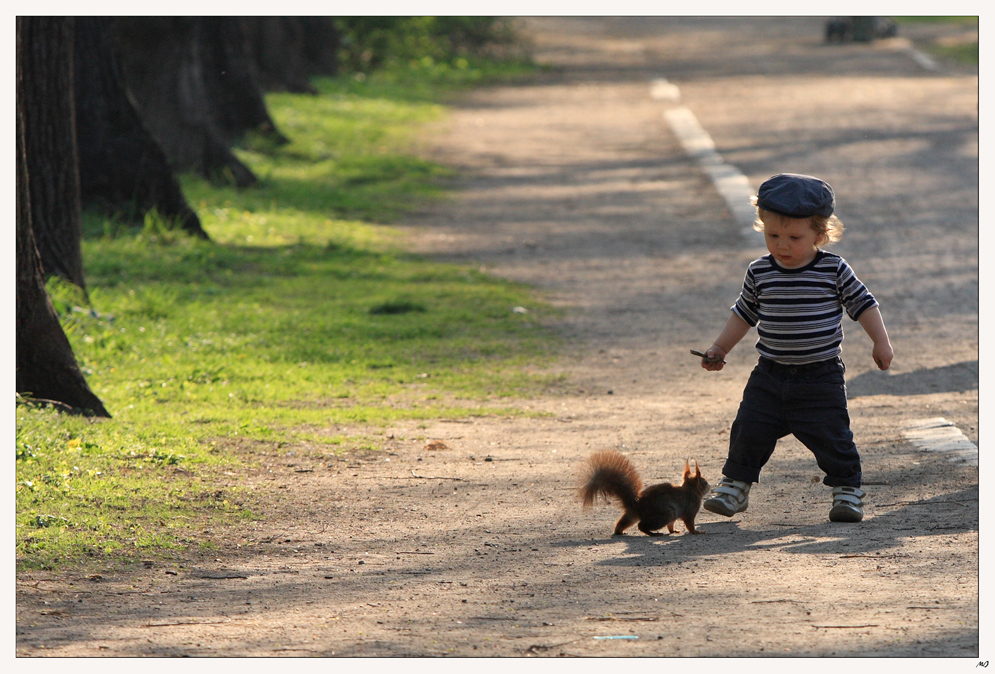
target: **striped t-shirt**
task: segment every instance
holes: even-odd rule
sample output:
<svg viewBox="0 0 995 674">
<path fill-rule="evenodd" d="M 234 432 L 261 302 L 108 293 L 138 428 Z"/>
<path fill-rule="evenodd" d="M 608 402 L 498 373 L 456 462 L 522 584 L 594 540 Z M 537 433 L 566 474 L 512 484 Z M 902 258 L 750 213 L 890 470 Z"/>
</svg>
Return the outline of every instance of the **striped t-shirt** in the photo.
<svg viewBox="0 0 995 674">
<path fill-rule="evenodd" d="M 742 291 L 732 310 L 749 325 L 757 327 L 759 338 L 756 347 L 761 356 L 786 364 L 806 364 L 834 358 L 841 354 L 843 308 L 854 321 L 866 310 L 878 305 L 874 297 L 859 280 L 847 262 L 840 256 L 819 250 L 811 263 L 797 269 L 785 269 L 776 265 L 771 254 L 754 260 L 747 270 Z"/>
</svg>

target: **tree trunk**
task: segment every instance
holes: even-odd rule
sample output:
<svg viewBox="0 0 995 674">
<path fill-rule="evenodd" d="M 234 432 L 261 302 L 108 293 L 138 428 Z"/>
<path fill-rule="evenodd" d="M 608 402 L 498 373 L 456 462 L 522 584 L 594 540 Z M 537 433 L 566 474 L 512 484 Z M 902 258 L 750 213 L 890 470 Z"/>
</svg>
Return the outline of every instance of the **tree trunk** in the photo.
<svg viewBox="0 0 995 674">
<path fill-rule="evenodd" d="M 280 143 L 286 143 L 287 139 L 279 133 L 265 106 L 262 90 L 257 80 L 254 67 L 248 53 L 246 36 L 242 23 L 235 17 L 201 17 L 198 22 L 196 45 L 203 65 L 202 71 L 214 119 L 226 140 L 231 143 L 241 140 L 247 132 L 256 133 Z"/>
<path fill-rule="evenodd" d="M 298 22 L 289 17 L 261 16 L 241 17 L 243 28 L 247 38 L 248 51 L 261 86 L 266 90 L 313 94 L 317 92 L 308 80 L 303 55 L 303 42 Z"/>
<path fill-rule="evenodd" d="M 75 89 L 81 194 L 83 204 L 110 214 L 121 213 L 129 221 L 140 221 L 145 213 L 153 209 L 166 218 L 175 219 L 184 230 L 202 238 L 208 238 L 197 215 L 188 204 L 162 150 L 142 124 L 127 93 L 121 73 L 119 56 L 110 28 L 110 20 L 104 17 L 77 17 L 75 36 Z"/>
<path fill-rule="evenodd" d="M 232 152 L 215 115 L 215 92 L 209 88 L 205 68 L 202 21 L 199 17 L 121 17 L 114 20 L 114 30 L 120 42 L 124 80 L 135 99 L 140 118 L 159 143 L 171 163 L 180 170 L 193 170 L 213 181 L 244 187 L 256 182 L 255 176 Z"/>
<path fill-rule="evenodd" d="M 297 19 L 303 26 L 303 47 L 308 71 L 311 76 L 321 75 L 332 76 L 339 74 L 339 52 L 341 45 L 341 37 L 335 19 L 331 17 L 301 17 Z"/>
<path fill-rule="evenodd" d="M 23 104 L 30 114 L 23 120 L 26 150 L 27 172 L 36 177 L 29 184 L 32 228 L 44 275 L 56 275 L 85 290 L 81 249 L 80 191 L 76 156 L 75 121 L 73 98 L 73 19 L 69 17 L 26 17 L 18 21 L 18 29 L 22 31 L 19 56 L 21 66 L 28 75 L 20 84 L 18 104 Z"/>
<path fill-rule="evenodd" d="M 329 17 L 292 17 L 254 16 L 240 18 L 246 35 L 249 55 L 254 64 L 260 85 L 266 90 L 313 94 L 317 92 L 309 78 L 316 75 L 335 75 L 338 70 L 337 52 L 339 47 L 339 38 L 333 19 Z"/>
<path fill-rule="evenodd" d="M 31 97 L 23 95 L 26 81 L 39 77 L 41 73 L 33 73 L 29 67 L 36 65 L 34 59 L 24 58 L 26 40 L 54 39 L 61 33 L 37 31 L 30 17 L 17 17 L 16 22 L 16 137 L 16 392 L 34 399 L 51 403 L 63 409 L 93 416 L 110 417 L 102 403 L 89 388 L 76 362 L 74 355 L 45 289 L 41 263 L 32 232 L 32 198 L 24 123 L 27 118 L 34 118 L 39 111 L 26 107 Z M 61 90 L 68 96 L 72 88 Z M 41 46 L 32 45 L 32 52 Z"/>
</svg>

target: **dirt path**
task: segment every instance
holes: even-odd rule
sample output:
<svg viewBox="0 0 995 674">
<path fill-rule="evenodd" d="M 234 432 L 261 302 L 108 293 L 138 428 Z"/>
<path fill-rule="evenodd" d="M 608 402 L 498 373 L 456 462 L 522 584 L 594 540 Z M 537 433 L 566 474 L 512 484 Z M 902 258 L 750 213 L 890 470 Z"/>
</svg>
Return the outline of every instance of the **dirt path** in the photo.
<svg viewBox="0 0 995 674">
<path fill-rule="evenodd" d="M 257 478 L 278 493 L 264 522 L 227 532 L 218 554 L 99 580 L 32 573 L 18 577 L 17 654 L 25 656 L 436 656 L 978 656 L 978 469 L 914 447 L 902 434 L 913 420 L 943 416 L 978 443 L 978 109 L 976 72 L 925 72 L 894 42 L 832 47 L 821 44 L 821 20 L 811 19 L 546 19 L 530 21 L 539 57 L 559 68 L 532 85 L 474 92 L 457 110 L 433 151 L 464 172 L 459 201 L 410 223 L 414 245 L 426 254 L 479 264 L 493 273 L 534 284 L 566 313 L 557 326 L 568 342 L 561 389 L 528 404 L 543 416 L 513 420 L 475 419 L 387 429 L 388 452 L 349 457 L 329 465 L 302 452 L 291 461 L 274 451 L 269 471 Z M 829 497 L 809 452 L 792 439 L 783 440 L 752 495 L 750 510 L 730 520 L 702 512 L 699 536 L 609 536 L 618 512 L 609 506 L 583 512 L 575 498 L 575 472 L 590 450 L 616 447 L 631 456 L 648 482 L 676 479 L 686 456 L 698 457 L 707 478 L 717 481 L 740 393 L 755 359 L 751 336 L 734 351 L 722 373 L 703 372 L 687 350 L 708 345 L 722 324 L 760 240 L 744 237 L 713 186 L 681 149 L 661 112 L 685 104 L 711 134 L 720 153 L 756 184 L 779 170 L 819 174 L 836 186 L 847 234 L 837 247 L 880 300 L 898 356 L 890 373 L 873 370 L 869 342 L 855 323 L 844 326 L 851 412 L 870 496 L 866 520 L 855 526 L 828 523 Z M 680 103 L 651 99 L 648 83 L 662 77 L 680 87 Z"/>
</svg>

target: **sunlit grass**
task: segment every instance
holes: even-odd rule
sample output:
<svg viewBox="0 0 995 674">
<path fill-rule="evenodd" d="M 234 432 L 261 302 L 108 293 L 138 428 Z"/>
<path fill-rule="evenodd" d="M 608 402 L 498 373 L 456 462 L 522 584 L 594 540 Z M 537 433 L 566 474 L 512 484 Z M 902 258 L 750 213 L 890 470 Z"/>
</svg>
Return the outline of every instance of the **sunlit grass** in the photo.
<svg viewBox="0 0 995 674">
<path fill-rule="evenodd" d="M 546 326 L 555 313 L 527 287 L 491 278 L 475 269 L 430 261 L 404 253 L 404 234 L 388 224 L 444 196 L 442 182 L 451 171 L 415 155 L 414 144 L 425 123 L 442 118 L 446 110 L 423 96 L 390 96 L 402 86 L 325 80 L 319 96 L 272 95 L 267 99 L 272 115 L 290 142 L 275 149 L 256 139 L 238 151 L 261 181 L 249 190 L 220 189 L 192 176 L 183 177 L 183 189 L 213 241 L 194 240 L 151 217 L 140 232 L 87 214 L 83 250 L 90 304 L 74 289 L 53 281 L 48 286 L 83 373 L 114 418 L 97 422 L 21 405 L 17 411 L 17 559 L 22 568 L 128 559 L 215 544 L 203 529 L 259 516 L 259 498 L 244 481 L 260 454 L 274 456 L 303 446 L 314 456 L 379 446 L 386 425 L 445 417 L 523 414 L 513 401 L 541 392 L 550 382 L 543 369 L 555 355 L 555 340 Z"/>
</svg>

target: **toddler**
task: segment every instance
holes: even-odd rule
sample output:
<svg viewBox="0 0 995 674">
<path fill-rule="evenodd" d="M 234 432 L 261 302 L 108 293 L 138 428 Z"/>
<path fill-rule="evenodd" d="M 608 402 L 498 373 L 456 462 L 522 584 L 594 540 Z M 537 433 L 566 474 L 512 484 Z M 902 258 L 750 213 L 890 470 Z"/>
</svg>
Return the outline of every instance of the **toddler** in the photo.
<svg viewBox="0 0 995 674">
<path fill-rule="evenodd" d="M 821 248 L 840 239 L 844 227 L 835 215 L 835 194 L 830 185 L 815 177 L 796 174 L 777 174 L 763 183 L 753 201 L 758 211 L 754 228 L 763 233 L 769 254 L 751 262 L 747 270 L 743 288 L 720 335 L 706 351 L 701 366 L 710 371 L 722 370 L 727 353 L 756 325 L 759 360 L 746 385 L 738 414 L 731 428 L 729 452 L 719 481 L 702 504 L 705 509 L 728 517 L 747 509 L 750 488 L 771 456 L 777 440 L 791 433 L 813 453 L 834 498 L 828 519 L 838 522 L 858 522 L 864 517 L 860 459 L 850 428 L 841 351 L 843 311 L 860 323 L 873 342 L 872 358 L 881 371 L 889 368 L 894 354 L 877 302 L 844 259 Z"/>
</svg>

